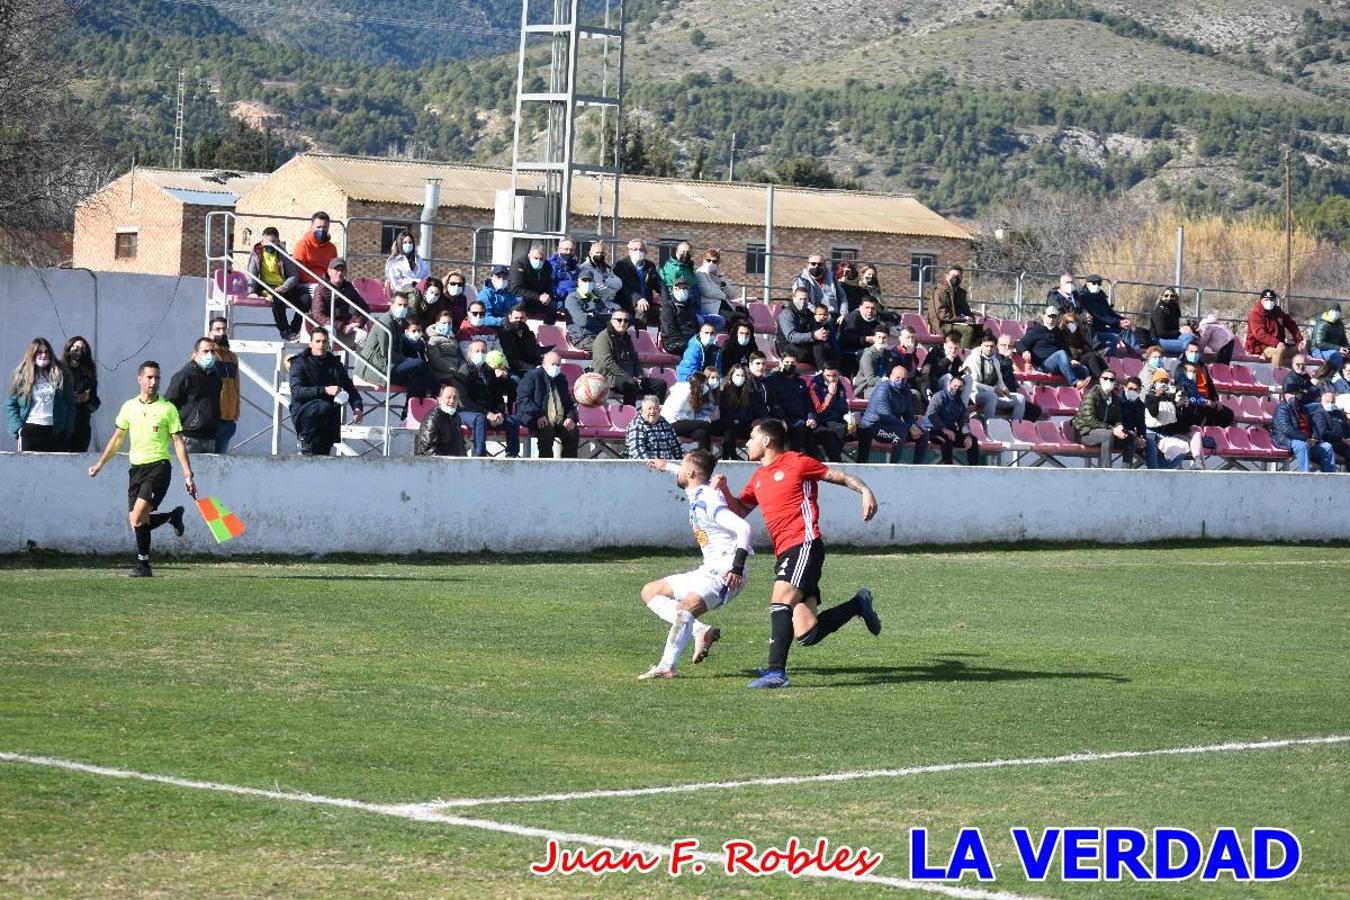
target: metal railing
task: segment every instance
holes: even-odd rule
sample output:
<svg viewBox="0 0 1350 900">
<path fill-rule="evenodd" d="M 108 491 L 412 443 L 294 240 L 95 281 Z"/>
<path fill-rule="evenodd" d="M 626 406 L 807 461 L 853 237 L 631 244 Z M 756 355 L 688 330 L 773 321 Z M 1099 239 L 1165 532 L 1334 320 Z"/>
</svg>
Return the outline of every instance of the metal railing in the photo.
<svg viewBox="0 0 1350 900">
<path fill-rule="evenodd" d="M 205 221 L 205 251 L 207 266 L 208 292 L 215 288 L 215 271 L 223 272 L 222 289 L 225 293 L 224 308 L 228 333 L 233 337 L 233 318 L 228 296 L 229 283 L 228 276 L 231 271 L 242 271 L 256 296 L 268 297 L 299 316 L 312 329 L 322 326 L 312 316 L 312 310 L 302 308 L 252 274 L 246 265 L 239 270 L 234 267 L 233 255 L 250 251 L 228 249 L 222 254 L 213 253 L 212 230 L 213 220 L 223 223 L 227 235 L 236 219 L 235 214 L 227 211 L 214 211 L 207 214 Z M 297 260 L 286 250 L 278 246 L 278 252 L 302 272 L 329 289 L 329 324 L 336 321 L 337 300 L 344 302 L 354 317 L 358 317 L 370 325 L 366 340 L 378 339 L 381 334 L 390 338 L 383 385 L 386 395 L 383 403 L 382 454 L 388 456 L 391 443 L 389 393 L 392 389 L 393 350 L 395 337 L 392 331 L 366 310 L 339 291 L 332 283 Z M 356 358 L 354 364 L 370 366 L 361 357 L 358 349 L 345 343 L 333 328 L 327 328 L 331 347 Z M 273 422 L 275 430 L 280 428 L 278 414 L 280 403 L 279 384 L 271 388 L 274 404 Z M 266 387 L 260 375 L 241 362 L 240 369 L 250 375 L 261 386 Z M 214 308 L 208 296 L 208 319 Z M 343 418 L 347 415 L 347 409 L 342 409 Z"/>
</svg>

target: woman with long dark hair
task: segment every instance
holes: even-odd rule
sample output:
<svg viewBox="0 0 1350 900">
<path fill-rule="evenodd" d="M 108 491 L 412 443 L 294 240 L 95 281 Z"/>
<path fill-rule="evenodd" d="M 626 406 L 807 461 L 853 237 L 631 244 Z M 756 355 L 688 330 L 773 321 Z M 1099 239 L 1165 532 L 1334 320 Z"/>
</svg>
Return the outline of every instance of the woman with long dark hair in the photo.
<svg viewBox="0 0 1350 900">
<path fill-rule="evenodd" d="M 97 392 L 98 382 L 96 366 L 89 343 L 84 337 L 76 335 L 67 341 L 63 354 L 63 361 L 67 375 L 70 379 L 75 402 L 75 416 L 72 430 L 68 436 L 66 450 L 75 453 L 84 453 L 88 451 L 92 437 L 91 422 L 92 414 L 102 405 Z"/>
<path fill-rule="evenodd" d="M 50 344 L 45 338 L 37 337 L 31 341 L 22 361 L 13 373 L 6 409 L 10 433 L 18 438 L 20 452 L 63 452 L 74 423 L 75 403 L 71 383 Z"/>
</svg>

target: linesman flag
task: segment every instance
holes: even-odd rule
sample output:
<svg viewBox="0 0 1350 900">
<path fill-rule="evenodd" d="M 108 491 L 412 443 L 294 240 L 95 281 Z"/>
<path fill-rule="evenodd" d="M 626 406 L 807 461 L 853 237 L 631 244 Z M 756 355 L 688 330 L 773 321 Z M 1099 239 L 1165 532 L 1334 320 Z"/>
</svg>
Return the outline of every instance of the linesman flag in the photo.
<svg viewBox="0 0 1350 900">
<path fill-rule="evenodd" d="M 196 500 L 198 508 L 205 522 L 218 543 L 221 544 L 244 533 L 246 529 L 245 524 L 216 497 L 210 496 Z"/>
</svg>

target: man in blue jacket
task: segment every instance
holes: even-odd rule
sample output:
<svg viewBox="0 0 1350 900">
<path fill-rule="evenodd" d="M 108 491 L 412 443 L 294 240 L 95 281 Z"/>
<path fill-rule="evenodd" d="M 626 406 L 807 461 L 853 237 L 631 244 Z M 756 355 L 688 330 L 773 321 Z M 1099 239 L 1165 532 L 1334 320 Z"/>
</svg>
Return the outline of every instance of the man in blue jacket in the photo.
<svg viewBox="0 0 1350 900">
<path fill-rule="evenodd" d="M 1275 408 L 1271 430 L 1272 444 L 1293 454 L 1298 470 L 1304 472 L 1311 471 L 1310 462 L 1316 462 L 1323 472 L 1335 472 L 1335 462 L 1331 444 L 1314 439 L 1311 417 L 1302 401 L 1302 385 L 1295 376 L 1286 378 L 1282 388 L 1285 399 Z"/>
<path fill-rule="evenodd" d="M 1312 428 L 1314 440 L 1330 446 L 1334 455 L 1339 457 L 1346 466 L 1346 471 L 1350 471 L 1350 444 L 1347 440 L 1350 436 L 1350 429 L 1345 412 L 1336 406 L 1336 394 L 1329 389 L 1322 393 L 1319 405 L 1312 410 Z"/>
<path fill-rule="evenodd" d="M 953 376 L 944 389 L 936 391 L 930 399 L 927 411 L 930 441 L 938 444 L 941 452 L 941 464 L 948 465 L 954 464 L 953 453 L 958 446 L 966 451 L 968 464 L 974 466 L 980 463 L 978 440 L 967 431 L 969 416 L 966 402 L 962 398 L 964 383 L 960 376 Z"/>
<path fill-rule="evenodd" d="M 870 457 L 871 442 L 877 437 L 892 441 L 889 462 L 899 464 L 905 441 L 912 441 L 914 445 L 913 463 L 921 464 L 927 452 L 928 436 L 919 425 L 914 405 L 914 394 L 908 383 L 908 371 L 904 365 L 898 364 L 890 368 L 889 377 L 879 382 L 868 398 L 868 405 L 860 420 L 858 454 L 858 462 L 867 462 Z"/>
<path fill-rule="evenodd" d="M 564 376 L 561 372 L 561 357 L 557 352 L 551 351 L 544 355 L 543 364 L 527 373 L 522 379 L 517 389 L 517 403 L 515 417 L 530 428 L 536 439 L 539 458 L 552 458 L 554 439 L 562 443 L 561 458 L 577 458 L 579 435 L 577 425 L 577 408 Z"/>
</svg>

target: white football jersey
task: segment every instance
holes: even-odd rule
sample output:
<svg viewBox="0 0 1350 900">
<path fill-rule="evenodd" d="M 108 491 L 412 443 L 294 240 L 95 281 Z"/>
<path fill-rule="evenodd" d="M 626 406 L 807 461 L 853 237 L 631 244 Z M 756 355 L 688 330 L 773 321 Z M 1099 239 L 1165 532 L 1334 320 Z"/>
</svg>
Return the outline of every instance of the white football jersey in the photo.
<svg viewBox="0 0 1350 900">
<path fill-rule="evenodd" d="M 709 485 L 702 485 L 687 491 L 689 499 L 689 519 L 695 540 L 703 552 L 704 565 L 724 572 L 730 567 L 737 548 L 737 536 L 735 531 L 716 521 L 720 510 L 728 516 L 736 516 L 729 509 L 721 492 Z"/>
</svg>

